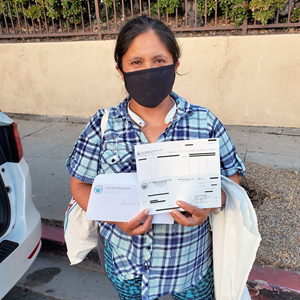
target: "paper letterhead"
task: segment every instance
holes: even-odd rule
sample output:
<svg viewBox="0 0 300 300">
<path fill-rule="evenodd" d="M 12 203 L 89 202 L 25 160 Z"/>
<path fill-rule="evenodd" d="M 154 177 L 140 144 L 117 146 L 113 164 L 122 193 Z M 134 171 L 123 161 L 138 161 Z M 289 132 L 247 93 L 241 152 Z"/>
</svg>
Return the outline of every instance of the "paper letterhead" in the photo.
<svg viewBox="0 0 300 300">
<path fill-rule="evenodd" d="M 91 220 L 97 220 L 115 222 L 128 222 L 140 213 L 140 207 L 138 191 L 137 174 L 135 173 L 116 173 L 112 174 L 101 174 L 96 176 L 93 183 L 91 191 L 86 215 L 86 219 Z M 153 224 L 173 224 L 174 220 L 168 212 L 163 214 L 155 215 L 152 221 Z"/>
<path fill-rule="evenodd" d="M 137 170 L 139 198 L 141 210 L 148 208 L 150 214 L 156 214 L 168 212 L 177 207 L 176 200 L 182 200 L 200 208 L 221 207 L 220 153 L 219 152 L 219 138 L 208 139 L 189 140 L 144 144 L 135 146 L 135 151 Z"/>
</svg>

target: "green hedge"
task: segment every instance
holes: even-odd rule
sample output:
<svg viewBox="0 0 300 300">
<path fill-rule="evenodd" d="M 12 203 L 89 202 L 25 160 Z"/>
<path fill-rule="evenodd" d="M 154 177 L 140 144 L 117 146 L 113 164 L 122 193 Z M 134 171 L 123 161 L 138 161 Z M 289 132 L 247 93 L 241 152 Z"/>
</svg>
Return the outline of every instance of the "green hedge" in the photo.
<svg viewBox="0 0 300 300">
<path fill-rule="evenodd" d="M 24 17 L 35 20 L 45 20 L 44 11 L 45 9 L 46 19 L 49 24 L 54 20 L 58 20 L 60 15 L 64 21 L 68 20 L 72 24 L 81 24 L 81 13 L 80 6 L 82 6 L 82 11 L 84 18 L 88 18 L 87 5 L 87 0 L 36 0 L 32 1 L 24 0 L 2 0 L 0 8 L 0 17 L 4 15 L 9 19 L 11 14 L 13 18 L 17 18 L 17 13 L 20 18 Z M 94 11 L 94 1 L 90 1 L 91 11 Z"/>
<path fill-rule="evenodd" d="M 244 20 L 252 18 L 264 25 L 269 21 L 271 21 L 275 18 L 277 10 L 281 10 L 285 4 L 289 3 L 289 0 L 253 0 L 249 1 L 241 0 L 218 0 L 218 7 L 219 9 L 218 14 L 224 16 L 226 12 L 228 17 L 229 18 L 235 21 L 235 26 L 238 26 L 242 24 Z M 152 13 L 156 14 L 159 7 L 161 12 L 162 13 L 168 12 L 168 14 L 174 14 L 175 8 L 179 8 L 182 6 L 183 0 L 161 0 L 157 3 L 153 4 L 151 9 Z M 208 16 L 215 14 L 215 0 L 207 0 L 207 7 L 206 11 Z M 200 17 L 205 17 L 205 0 L 197 0 L 197 7 Z M 299 22 L 300 13 L 300 9 L 295 6 L 291 13 L 291 22 Z M 287 23 L 287 18 L 281 18 L 280 22 Z M 105 2 L 112 0 L 104 0 Z"/>
<path fill-rule="evenodd" d="M 21 18 L 25 17 L 29 19 L 37 20 L 40 19 L 44 21 L 44 7 L 47 20 L 49 24 L 54 20 L 58 20 L 60 15 L 64 23 L 67 19 L 70 24 L 77 24 L 81 23 L 81 16 L 80 5 L 82 8 L 82 12 L 85 19 L 88 20 L 87 4 L 87 0 L 28 0 L 0 0 L 0 17 L 3 19 L 4 14 L 9 19 L 11 14 L 14 19 L 18 16 Z M 252 18 L 264 25 L 275 19 L 277 10 L 281 10 L 288 0 L 253 0 L 249 1 L 239 0 L 218 0 L 218 15 L 224 16 L 226 12 L 229 19 L 234 20 L 236 26 L 242 24 L 244 20 Z M 151 2 L 151 10 L 152 14 L 157 14 L 159 8 L 161 14 L 168 12 L 168 14 L 174 14 L 176 8 L 182 9 L 185 0 L 161 0 L 158 2 Z M 205 0 L 197 0 L 197 7 L 200 18 L 203 18 L 205 14 Z M 214 15 L 215 11 L 215 0 L 207 0 L 207 16 Z M 300 9 L 295 6 L 290 17 L 291 22 L 299 22 Z M 101 0 L 107 4 L 110 16 L 113 14 L 113 0 Z M 94 20 L 95 18 L 94 9 L 94 0 L 89 1 Z M 120 12 L 121 2 L 120 0 L 115 1 L 118 12 Z M 125 6 L 129 7 L 129 0 L 125 0 Z M 288 18 L 281 18 L 280 22 L 286 22 Z M 106 17 L 103 9 L 102 20 Z"/>
</svg>

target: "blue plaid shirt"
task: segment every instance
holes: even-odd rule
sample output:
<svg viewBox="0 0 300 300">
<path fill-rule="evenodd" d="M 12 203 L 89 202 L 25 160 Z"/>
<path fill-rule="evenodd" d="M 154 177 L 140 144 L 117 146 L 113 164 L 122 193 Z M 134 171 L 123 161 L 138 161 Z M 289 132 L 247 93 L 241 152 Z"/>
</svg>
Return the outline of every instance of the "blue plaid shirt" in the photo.
<svg viewBox="0 0 300 300">
<path fill-rule="evenodd" d="M 153 299 L 168 294 L 178 293 L 198 283 L 205 274 L 212 262 L 212 245 L 211 234 L 208 229 L 208 219 L 201 226 L 187 227 L 178 224 L 170 225 L 155 224 L 150 232 L 130 237 L 115 225 L 99 221 L 100 233 L 109 241 L 113 248 L 113 256 L 115 271 L 119 278 L 127 280 L 142 276 L 142 299 Z M 130 172 L 136 172 L 136 165 L 134 151 L 134 145 L 148 143 L 146 138 L 139 128 L 131 119 L 127 113 L 127 105 L 129 98 L 127 97 L 123 102 L 110 109 L 109 116 L 104 135 L 101 140 L 101 119 L 104 113 L 103 109 L 98 111 L 89 122 L 77 141 L 73 150 L 67 161 L 67 168 L 72 176 L 81 181 L 92 184 L 96 174 Z M 245 172 L 244 165 L 236 153 L 236 149 L 220 121 L 206 108 L 190 104 L 172 91 L 171 95 L 177 104 L 177 112 L 173 121 L 159 138 L 157 142 L 211 138 L 218 137 L 220 142 L 220 156 L 221 174 L 229 177 L 237 172 L 243 176 Z"/>
</svg>

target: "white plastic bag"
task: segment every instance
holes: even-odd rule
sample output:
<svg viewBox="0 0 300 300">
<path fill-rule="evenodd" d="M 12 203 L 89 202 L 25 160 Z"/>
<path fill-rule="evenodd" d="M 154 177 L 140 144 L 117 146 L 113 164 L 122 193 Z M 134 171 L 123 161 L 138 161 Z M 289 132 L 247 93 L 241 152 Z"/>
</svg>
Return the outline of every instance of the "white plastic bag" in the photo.
<svg viewBox="0 0 300 300">
<path fill-rule="evenodd" d="M 215 294 L 216 300 L 244 300 L 251 299 L 246 285 L 248 277 L 252 267 L 261 238 L 258 230 L 256 214 L 251 202 L 247 194 L 243 188 L 228 178 L 222 176 L 222 188 L 226 195 L 226 203 L 225 208 L 220 214 L 211 214 L 210 217 L 213 235 L 213 254 L 214 272 Z"/>
<path fill-rule="evenodd" d="M 66 212 L 64 224 L 64 236 L 67 248 L 67 254 L 70 261 L 71 265 L 80 263 L 87 255 L 91 250 L 97 246 L 98 226 L 97 222 L 85 219 L 86 212 L 79 206 L 73 197 L 72 198 Z"/>
</svg>

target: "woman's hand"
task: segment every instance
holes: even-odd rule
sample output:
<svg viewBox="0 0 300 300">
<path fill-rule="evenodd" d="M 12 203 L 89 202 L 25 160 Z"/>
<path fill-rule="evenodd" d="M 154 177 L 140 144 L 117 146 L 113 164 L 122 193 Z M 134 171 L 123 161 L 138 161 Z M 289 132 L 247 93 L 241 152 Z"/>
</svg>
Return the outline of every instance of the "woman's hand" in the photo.
<svg viewBox="0 0 300 300">
<path fill-rule="evenodd" d="M 183 201 L 177 201 L 176 203 L 179 207 L 183 208 L 186 212 L 187 213 L 183 214 L 179 211 L 175 209 L 170 213 L 176 222 L 181 225 L 186 226 L 191 226 L 202 225 L 208 216 L 210 212 L 218 208 L 207 208 L 201 209 L 187 203 Z"/>
<path fill-rule="evenodd" d="M 128 222 L 106 222 L 108 223 L 115 224 L 124 232 L 130 236 L 138 235 L 141 234 L 149 232 L 152 228 L 152 223 L 153 215 L 148 215 L 149 210 L 147 209 L 146 209 L 141 212 L 134 218 L 132 219 Z M 144 220 L 144 223 L 141 222 Z"/>
<path fill-rule="evenodd" d="M 210 212 L 211 212 L 218 209 L 218 207 L 216 208 L 209 208 L 201 209 L 187 203 L 183 201 L 177 201 L 176 203 L 179 207 L 183 208 L 186 212 L 187 213 L 183 214 L 179 211 L 175 209 L 173 210 L 172 210 L 171 214 L 175 221 L 179 224 L 185 226 L 191 226 L 202 225 L 208 216 Z M 231 176 L 227 177 L 238 184 L 239 184 L 240 177 L 238 173 L 236 173 Z M 226 200 L 226 196 L 225 192 L 221 189 L 221 205 L 225 207 Z"/>
</svg>

